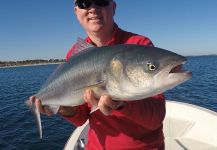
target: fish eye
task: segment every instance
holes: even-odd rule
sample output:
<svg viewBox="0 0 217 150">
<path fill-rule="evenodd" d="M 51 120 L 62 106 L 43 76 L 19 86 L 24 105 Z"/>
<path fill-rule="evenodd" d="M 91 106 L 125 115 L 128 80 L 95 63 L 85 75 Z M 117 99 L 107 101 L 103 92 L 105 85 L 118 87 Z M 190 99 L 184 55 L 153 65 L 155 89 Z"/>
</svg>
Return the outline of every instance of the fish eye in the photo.
<svg viewBox="0 0 217 150">
<path fill-rule="evenodd" d="M 155 64 L 149 62 L 148 64 L 147 62 L 147 67 L 148 71 L 155 71 L 157 68 Z"/>
</svg>

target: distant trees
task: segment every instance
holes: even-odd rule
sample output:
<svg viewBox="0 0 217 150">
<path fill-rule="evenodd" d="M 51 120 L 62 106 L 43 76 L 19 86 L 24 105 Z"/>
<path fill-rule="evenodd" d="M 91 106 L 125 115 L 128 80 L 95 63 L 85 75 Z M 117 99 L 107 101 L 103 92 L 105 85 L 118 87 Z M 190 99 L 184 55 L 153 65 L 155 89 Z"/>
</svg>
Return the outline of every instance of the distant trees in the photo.
<svg viewBox="0 0 217 150">
<path fill-rule="evenodd" d="M 17 66 L 31 65 L 38 64 L 45 64 L 60 63 L 65 62 L 65 59 L 51 59 L 47 60 L 39 59 L 34 59 L 36 60 L 32 60 L 16 61 L 0 61 L 0 67 L 4 67 Z"/>
</svg>

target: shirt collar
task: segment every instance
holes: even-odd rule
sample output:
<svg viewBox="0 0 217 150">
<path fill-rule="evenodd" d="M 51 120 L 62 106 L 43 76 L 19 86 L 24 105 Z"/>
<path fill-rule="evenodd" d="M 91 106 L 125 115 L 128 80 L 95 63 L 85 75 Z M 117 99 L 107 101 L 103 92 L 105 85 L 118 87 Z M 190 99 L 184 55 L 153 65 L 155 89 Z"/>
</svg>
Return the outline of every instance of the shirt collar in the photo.
<svg viewBox="0 0 217 150">
<path fill-rule="evenodd" d="M 113 38 L 106 43 L 107 46 L 112 45 L 119 44 L 120 42 L 120 37 L 119 39 L 120 35 L 119 37 L 121 30 L 115 22 L 115 24 L 113 30 L 112 37 Z M 84 40 L 89 43 L 93 43 L 91 39 L 88 37 Z"/>
</svg>

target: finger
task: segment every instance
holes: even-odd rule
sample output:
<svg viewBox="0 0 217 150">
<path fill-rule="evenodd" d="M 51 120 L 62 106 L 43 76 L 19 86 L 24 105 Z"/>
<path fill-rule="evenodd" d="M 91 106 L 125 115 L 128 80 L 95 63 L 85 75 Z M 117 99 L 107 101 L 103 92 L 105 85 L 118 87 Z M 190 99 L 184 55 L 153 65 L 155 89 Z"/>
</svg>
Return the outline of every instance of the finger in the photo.
<svg viewBox="0 0 217 150">
<path fill-rule="evenodd" d="M 36 98 L 35 101 L 36 108 L 38 108 L 40 112 L 40 113 L 45 114 L 45 110 L 43 106 L 42 105 L 40 100 Z"/>
<path fill-rule="evenodd" d="M 84 94 L 84 98 L 85 102 L 90 103 L 92 105 L 98 106 L 96 105 L 98 105 L 98 101 L 95 97 L 95 95 L 93 91 L 89 89 L 87 90 L 86 90 Z"/>
<path fill-rule="evenodd" d="M 67 107 L 66 109 L 64 106 L 60 106 L 58 112 L 58 114 L 63 115 L 65 116 L 66 112 Z"/>
<path fill-rule="evenodd" d="M 60 107 L 58 111 L 59 114 L 65 116 L 73 116 L 74 115 L 76 111 L 76 107 L 72 107 L 60 106 Z"/>
<path fill-rule="evenodd" d="M 53 114 L 54 113 L 50 110 L 49 106 L 43 106 L 45 114 L 48 116 L 52 116 Z"/>
<path fill-rule="evenodd" d="M 108 102 L 110 98 L 107 96 L 101 96 L 100 100 L 99 101 L 98 106 L 101 112 L 105 115 L 106 115 L 106 116 L 111 114 L 112 110 L 112 108 L 106 104 L 107 100 Z"/>
<path fill-rule="evenodd" d="M 35 96 L 31 96 L 30 98 L 29 96 L 29 101 L 31 105 L 35 103 L 35 99 L 36 97 Z"/>
<path fill-rule="evenodd" d="M 119 101 L 113 101 L 110 97 L 106 96 L 105 99 L 105 104 L 111 108 L 112 109 L 117 109 L 120 105 L 121 102 Z"/>
<path fill-rule="evenodd" d="M 121 101 L 116 101 L 112 100 L 110 96 L 106 95 L 102 96 L 105 97 L 103 99 L 105 104 L 112 109 L 116 109 L 120 107 L 121 106 L 123 102 Z"/>
<path fill-rule="evenodd" d="M 53 115 L 53 114 L 49 107 L 47 106 L 42 106 L 41 100 L 40 100 L 36 98 L 35 100 L 35 104 L 38 109 L 39 109 L 40 113 L 50 116 Z"/>
</svg>

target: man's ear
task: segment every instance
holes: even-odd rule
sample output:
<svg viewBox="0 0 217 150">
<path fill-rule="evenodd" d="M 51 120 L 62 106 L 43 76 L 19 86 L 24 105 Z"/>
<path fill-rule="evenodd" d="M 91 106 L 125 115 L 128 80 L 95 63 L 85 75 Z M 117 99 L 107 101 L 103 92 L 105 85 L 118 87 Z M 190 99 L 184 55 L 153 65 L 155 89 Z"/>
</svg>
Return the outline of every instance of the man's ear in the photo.
<svg viewBox="0 0 217 150">
<path fill-rule="evenodd" d="M 74 13 L 77 14 L 77 7 L 74 7 Z"/>
</svg>

